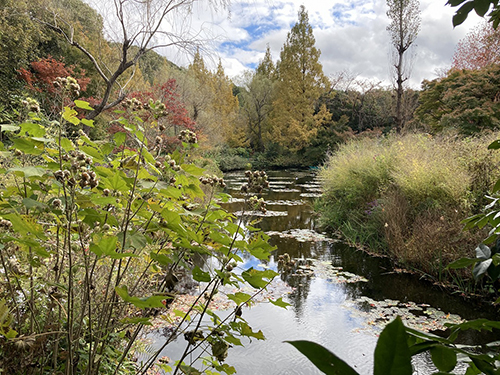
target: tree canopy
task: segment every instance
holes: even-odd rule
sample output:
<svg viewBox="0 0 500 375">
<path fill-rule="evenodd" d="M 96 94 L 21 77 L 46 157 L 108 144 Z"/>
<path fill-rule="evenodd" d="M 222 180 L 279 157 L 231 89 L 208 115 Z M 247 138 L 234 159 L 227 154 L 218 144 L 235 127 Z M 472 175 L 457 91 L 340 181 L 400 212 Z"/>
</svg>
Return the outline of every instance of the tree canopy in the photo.
<svg viewBox="0 0 500 375">
<path fill-rule="evenodd" d="M 315 40 L 306 10 L 302 5 L 298 13 L 298 22 L 293 26 L 281 51 L 280 60 L 277 65 L 277 75 L 276 90 L 278 94 L 273 102 L 272 125 L 271 136 L 274 141 L 290 149 L 298 150 L 306 146 L 316 134 L 322 120 L 315 116 L 315 107 L 320 96 L 327 84 L 319 58 L 321 53 L 315 46 Z"/>
</svg>

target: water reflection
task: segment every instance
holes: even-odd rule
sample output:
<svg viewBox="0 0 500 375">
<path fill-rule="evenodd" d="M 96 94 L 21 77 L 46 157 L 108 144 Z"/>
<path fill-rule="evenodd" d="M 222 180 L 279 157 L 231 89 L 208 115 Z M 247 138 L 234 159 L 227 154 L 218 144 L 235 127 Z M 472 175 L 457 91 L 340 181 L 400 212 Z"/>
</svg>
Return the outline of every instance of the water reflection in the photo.
<svg viewBox="0 0 500 375">
<path fill-rule="evenodd" d="M 271 236 L 271 244 L 277 247 L 266 266 L 276 270 L 278 257 L 287 253 L 293 258 L 305 259 L 315 259 L 321 262 L 331 262 L 331 267 L 341 267 L 346 271 L 365 277 L 369 282 L 341 283 L 332 279 L 302 275 L 282 274 L 281 279 L 289 284 L 294 290 L 285 297 L 292 306 L 285 310 L 268 303 L 261 303 L 243 310 L 243 316 L 253 328 L 265 332 L 266 340 L 246 342 L 244 348 L 235 347 L 230 350 L 227 362 L 235 366 L 239 375 L 267 374 L 272 375 L 298 374 L 302 375 L 321 374 L 309 361 L 284 341 L 289 340 L 311 340 L 319 343 L 331 350 L 355 368 L 361 374 L 372 374 L 373 354 L 377 338 L 375 331 L 366 329 L 368 319 L 359 314 L 353 314 L 349 307 L 362 297 L 380 301 L 387 299 L 430 305 L 447 313 L 458 314 L 467 319 L 482 317 L 494 318 L 494 312 L 488 313 L 461 299 L 448 294 L 412 275 L 392 273 L 387 259 L 370 257 L 365 254 L 337 241 L 330 240 L 299 238 L 301 231 Z M 262 217 L 256 225 L 266 232 L 283 232 L 295 229 L 314 229 L 314 221 L 311 206 L 313 198 L 304 198 L 317 192 L 319 184 L 313 173 L 301 171 L 280 171 L 268 173 L 271 189 L 261 194 L 270 203 L 267 207 L 269 211 L 286 212 L 286 216 Z M 228 191 L 236 199 L 222 206 L 233 212 L 244 210 L 243 196 L 238 190 L 245 181 L 243 172 L 225 175 Z M 434 369 L 427 355 L 422 355 L 415 359 L 416 374 L 422 375 L 434 373 Z M 262 266 L 260 261 L 247 255 L 241 255 L 244 260 L 243 269 Z M 175 359 L 176 351 L 175 345 L 164 354 Z M 479 338 L 474 335 L 462 338 L 466 342 L 473 342 Z M 363 307 L 359 305 L 357 309 L 361 311 Z"/>
<path fill-rule="evenodd" d="M 285 311 L 263 304 L 253 308 L 246 313 L 246 318 L 268 334 L 268 341 L 256 343 L 230 354 L 229 360 L 233 360 L 241 374 L 315 374 L 319 373 L 292 350 L 283 345 L 282 340 L 307 339 L 316 341 L 333 351 L 356 368 L 360 374 L 372 374 L 372 359 L 376 336 L 372 333 L 359 330 L 366 322 L 352 314 L 345 307 L 345 301 L 354 301 L 364 296 L 380 301 L 387 299 L 430 305 L 443 311 L 456 314 L 468 319 L 486 316 L 493 318 L 495 313 L 477 309 L 467 301 L 444 292 L 412 275 L 389 272 L 392 268 L 387 259 L 371 257 L 344 244 L 333 241 L 301 242 L 289 237 L 272 236 L 271 243 L 278 248 L 273 254 L 273 260 L 286 252 L 293 258 L 307 259 L 311 258 L 331 262 L 333 266 L 343 267 L 347 271 L 366 277 L 369 283 L 334 283 L 324 279 L 305 276 L 280 276 L 295 290 L 287 297 L 292 307 Z M 305 198 L 318 192 L 319 184 L 313 173 L 289 171 L 268 172 L 271 189 L 263 195 L 266 201 L 271 201 L 267 208 L 274 211 L 287 210 L 287 216 L 264 217 L 258 225 L 262 230 L 282 232 L 294 229 L 315 229 L 311 206 L 313 198 Z M 434 369 L 428 357 L 423 355 L 415 359 L 416 374 L 431 374 Z M 237 174 L 225 177 L 228 182 L 234 176 L 239 183 L 229 183 L 231 195 L 241 197 L 238 188 L 244 180 Z M 476 335 L 461 338 L 465 343 L 477 340 Z M 288 201 L 288 204 L 273 204 L 277 201 Z M 255 362 L 262 362 L 262 367 L 255 368 Z"/>
</svg>

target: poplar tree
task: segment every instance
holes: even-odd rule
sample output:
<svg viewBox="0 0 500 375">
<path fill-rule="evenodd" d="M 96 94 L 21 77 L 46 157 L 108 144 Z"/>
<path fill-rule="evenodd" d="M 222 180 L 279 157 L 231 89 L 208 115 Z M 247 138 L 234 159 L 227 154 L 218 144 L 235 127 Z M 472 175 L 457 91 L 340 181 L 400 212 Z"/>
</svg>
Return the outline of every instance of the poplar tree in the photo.
<svg viewBox="0 0 500 375">
<path fill-rule="evenodd" d="M 244 130 L 237 126 L 236 120 L 239 109 L 239 105 L 237 97 L 233 95 L 233 83 L 226 75 L 220 60 L 217 69 L 213 77 L 213 98 L 211 108 L 213 121 L 212 122 L 212 133 L 218 137 L 214 137 L 219 142 L 224 141 L 232 147 L 238 147 L 243 146 L 245 137 Z"/>
<path fill-rule="evenodd" d="M 400 133 L 405 123 L 404 92 L 404 84 L 408 79 L 410 75 L 410 67 L 408 55 L 408 50 L 413 46 L 420 28 L 421 19 L 420 15 L 419 0 L 387 0 L 388 9 L 387 14 L 391 22 L 387 28 L 391 38 L 391 43 L 395 51 L 393 58 L 393 76 L 396 86 L 396 108 L 395 112 L 396 132 Z"/>
<path fill-rule="evenodd" d="M 322 124 L 324 117 L 324 112 L 315 117 L 315 111 L 318 100 L 327 85 L 327 80 L 323 72 L 322 66 L 319 60 L 321 52 L 315 46 L 315 40 L 305 7 L 301 5 L 298 15 L 298 21 L 288 34 L 287 39 L 281 51 L 280 60 L 277 65 L 276 95 L 273 102 L 272 127 L 270 134 L 270 140 L 292 151 L 301 149 L 308 145 Z"/>
<path fill-rule="evenodd" d="M 246 124 L 248 139 L 252 148 L 261 152 L 265 151 L 264 136 L 268 129 L 269 121 L 269 115 L 272 109 L 272 99 L 275 74 L 276 70 L 272 59 L 269 46 L 268 45 L 264 58 L 259 64 L 255 72 L 246 72 L 244 79 L 245 79 L 244 90 L 240 93 L 241 103 L 241 111 L 244 123 Z"/>
</svg>

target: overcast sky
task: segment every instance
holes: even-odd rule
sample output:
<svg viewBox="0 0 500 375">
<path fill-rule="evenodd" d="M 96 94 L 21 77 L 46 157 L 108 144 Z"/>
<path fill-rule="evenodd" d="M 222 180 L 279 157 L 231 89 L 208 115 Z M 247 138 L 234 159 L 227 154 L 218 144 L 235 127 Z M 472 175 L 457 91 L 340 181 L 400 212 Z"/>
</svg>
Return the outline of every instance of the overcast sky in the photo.
<svg viewBox="0 0 500 375">
<path fill-rule="evenodd" d="M 321 61 L 325 74 L 330 75 L 346 70 L 359 77 L 390 84 L 390 42 L 386 27 L 389 23 L 386 13 L 387 8 L 385 0 L 250 0 L 233 0 L 231 6 L 231 16 L 223 15 L 210 15 L 212 24 L 216 26 L 216 34 L 220 35 L 216 49 L 228 76 L 235 77 L 245 70 L 254 68 L 263 57 L 267 45 L 270 46 L 274 62 L 279 58 L 280 51 L 292 26 L 297 22 L 299 6 L 304 5 L 309 15 L 309 20 L 314 32 L 317 47 L 321 50 Z M 420 0 L 420 6 L 422 18 L 421 29 L 416 42 L 415 55 L 410 83 L 412 87 L 419 88 L 422 80 L 436 78 L 436 72 L 449 67 L 457 42 L 476 24 L 483 20 L 472 13 L 464 24 L 454 29 L 451 22 L 454 9 L 445 6 L 446 0 Z M 202 22 L 207 14 L 195 15 Z"/>
</svg>

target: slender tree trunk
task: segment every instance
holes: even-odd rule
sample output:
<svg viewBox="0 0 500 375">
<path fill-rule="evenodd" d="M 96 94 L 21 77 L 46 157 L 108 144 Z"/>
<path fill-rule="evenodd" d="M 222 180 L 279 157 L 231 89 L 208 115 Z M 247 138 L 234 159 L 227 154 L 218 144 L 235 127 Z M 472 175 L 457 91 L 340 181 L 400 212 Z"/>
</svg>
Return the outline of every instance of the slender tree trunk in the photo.
<svg viewBox="0 0 500 375">
<path fill-rule="evenodd" d="M 396 124 L 396 133 L 400 134 L 404 126 L 404 124 L 403 101 L 404 89 L 403 84 L 404 80 L 403 75 L 403 59 L 404 49 L 400 48 L 398 52 L 398 63 L 396 67 L 397 74 L 397 78 L 396 83 L 397 83 L 396 94 L 396 112 L 395 116 Z"/>
</svg>

